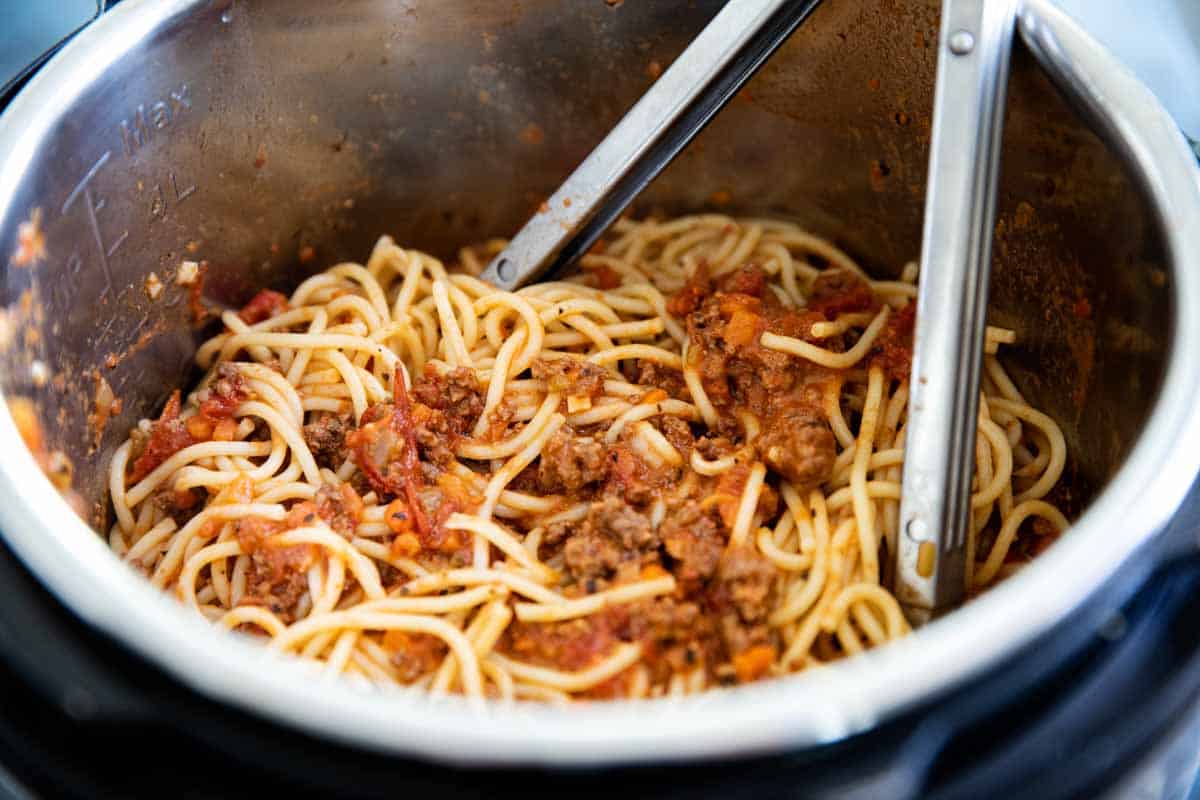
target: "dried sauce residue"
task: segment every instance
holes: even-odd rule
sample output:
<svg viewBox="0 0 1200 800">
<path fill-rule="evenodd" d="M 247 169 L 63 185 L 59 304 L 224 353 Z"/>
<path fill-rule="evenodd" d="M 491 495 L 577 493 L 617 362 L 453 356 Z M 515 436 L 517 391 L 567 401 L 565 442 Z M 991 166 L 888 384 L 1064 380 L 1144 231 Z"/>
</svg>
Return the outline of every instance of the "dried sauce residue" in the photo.
<svg viewBox="0 0 1200 800">
<path fill-rule="evenodd" d="M 1096 339 L 1094 335 L 1083 334 L 1085 335 L 1072 335 L 1068 337 L 1068 345 L 1078 364 L 1080 379 L 1075 381 L 1071 397 L 1076 408 L 1082 409 L 1086 402 L 1091 375 L 1094 368 L 1095 361 Z"/>
<path fill-rule="evenodd" d="M 13 356 L 17 363 L 31 363 L 41 356 L 42 332 L 45 327 L 46 311 L 37 294 L 37 285 L 23 290 L 16 301 L 6 309 L 0 309 L 0 351 L 14 351 Z"/>
<path fill-rule="evenodd" d="M 115 369 L 121 362 L 134 355 L 143 349 L 160 333 L 166 329 L 166 324 L 164 320 L 159 320 L 141 334 L 135 342 L 123 351 L 119 353 L 108 353 L 104 361 L 105 367 L 110 370 Z"/>
<path fill-rule="evenodd" d="M 12 319 L 12 315 L 4 309 L 0 307 L 0 353 L 8 350 L 12 345 L 15 339 L 15 325 Z"/>
<path fill-rule="evenodd" d="M 93 402 L 93 410 L 88 416 L 88 423 L 93 432 L 93 450 L 99 448 L 106 427 L 110 418 L 120 413 L 124 402 L 116 396 L 111 386 L 105 378 L 98 370 L 94 370 L 95 392 Z"/>
<path fill-rule="evenodd" d="M 204 323 L 208 318 L 211 312 L 203 302 L 203 286 L 208 267 L 207 261 L 203 261 L 198 264 L 185 261 L 181 266 L 176 282 L 180 284 L 185 266 L 194 265 L 194 275 L 190 275 L 186 284 L 189 288 L 189 307 L 193 324 L 198 326 Z"/>
<path fill-rule="evenodd" d="M 1012 225 L 1014 230 L 1019 231 L 1028 229 L 1034 226 L 1036 222 L 1036 212 L 1033 206 L 1028 202 L 1023 200 L 1018 203 L 1014 214 L 1012 218 Z"/>
<path fill-rule="evenodd" d="M 164 287 L 162 282 L 155 272 L 151 272 L 145 279 L 143 284 L 144 292 L 151 301 L 155 301 L 161 296 Z"/>
<path fill-rule="evenodd" d="M 536 146 L 542 144 L 545 138 L 545 133 L 541 126 L 534 122 L 530 122 L 520 133 L 518 137 L 522 143 L 529 145 Z"/>
<path fill-rule="evenodd" d="M 17 246 L 10 260 L 13 265 L 19 267 L 28 267 L 43 259 L 46 254 L 46 242 L 45 235 L 41 228 L 41 208 L 36 208 L 31 212 L 30 219 L 18 225 Z"/>
<path fill-rule="evenodd" d="M 882 192 L 885 188 L 887 179 L 891 173 L 890 168 L 886 162 L 881 159 L 876 159 L 871 162 L 870 169 L 870 183 L 873 190 L 877 192 Z"/>
<path fill-rule="evenodd" d="M 200 264 L 194 261 L 185 260 L 180 264 L 175 277 L 175 283 L 180 286 L 190 286 L 196 281 L 200 273 Z"/>
<path fill-rule="evenodd" d="M 78 515 L 86 522 L 86 505 L 81 496 L 72 489 L 73 475 L 73 463 L 62 451 L 48 449 L 43 429 L 32 400 L 24 397 L 11 397 L 6 404 L 19 435 L 42 471 Z"/>
<path fill-rule="evenodd" d="M 1040 313 L 1047 326 L 1053 326 L 1055 332 L 1041 331 L 1034 337 L 1033 346 L 1038 341 L 1057 341 L 1065 345 L 1065 350 L 1058 348 L 1047 351 L 1043 371 L 1049 374 L 1063 373 L 1069 376 L 1070 399 L 1077 421 L 1085 406 L 1092 386 L 1096 360 L 1096 327 L 1088 285 L 1081 266 L 1073 255 L 1072 261 L 1062 264 L 1063 269 L 1052 272 L 1049 281 L 1040 273 L 1029 270 L 1008 274 L 1000 289 L 1011 291 L 1016 288 L 1025 293 L 1036 291 Z M 994 244 L 998 259 L 1008 264 L 1035 264 L 1045 260 L 1054 250 L 1045 243 L 1062 243 L 1063 233 L 1055 223 L 1042 217 L 1035 206 L 1027 200 L 1020 200 L 1010 213 L 999 215 L 995 227 Z M 1065 245 L 1060 251 L 1070 253 Z"/>
</svg>

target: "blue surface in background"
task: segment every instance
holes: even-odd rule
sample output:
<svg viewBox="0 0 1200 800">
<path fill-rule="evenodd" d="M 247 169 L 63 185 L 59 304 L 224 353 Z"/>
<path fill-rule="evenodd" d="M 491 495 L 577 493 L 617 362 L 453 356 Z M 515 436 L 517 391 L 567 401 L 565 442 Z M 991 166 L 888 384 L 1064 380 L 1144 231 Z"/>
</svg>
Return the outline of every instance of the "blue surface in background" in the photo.
<svg viewBox="0 0 1200 800">
<path fill-rule="evenodd" d="M 12 81 L 21 77 L 29 67 L 38 63 L 44 55 L 65 38 L 91 20 L 99 13 L 103 0 L 0 0 L 0 95 Z"/>
</svg>

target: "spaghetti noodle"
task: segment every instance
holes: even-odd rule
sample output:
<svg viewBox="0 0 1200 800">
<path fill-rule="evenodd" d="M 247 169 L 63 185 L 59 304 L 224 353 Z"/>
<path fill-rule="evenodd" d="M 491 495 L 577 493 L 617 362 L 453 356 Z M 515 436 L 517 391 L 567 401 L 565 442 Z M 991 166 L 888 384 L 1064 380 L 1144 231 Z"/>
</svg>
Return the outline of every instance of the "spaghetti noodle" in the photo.
<svg viewBox="0 0 1200 800">
<path fill-rule="evenodd" d="M 462 250 L 457 270 L 382 237 L 365 265 L 339 264 L 303 282 L 290 297 L 264 290 L 239 313 L 223 313 L 224 330 L 200 347 L 196 359 L 207 375 L 185 399 L 176 391 L 157 420 L 142 420 L 111 461 L 112 549 L 217 625 L 261 636 L 276 650 L 324 663 L 324 672 L 505 700 L 672 696 L 794 671 L 885 643 L 909 630 L 880 574 L 895 546 L 916 275 L 911 265 L 898 281 L 873 281 L 835 246 L 784 222 L 707 216 L 618 224 L 573 278 L 504 293 L 474 277 L 499 244 Z M 969 543 L 969 588 L 976 592 L 1011 571 L 1065 528 L 1068 520 L 1047 498 L 1063 472 L 1066 445 L 1056 423 L 1027 404 L 994 355 L 1016 335 L 994 327 L 988 332 Z"/>
</svg>

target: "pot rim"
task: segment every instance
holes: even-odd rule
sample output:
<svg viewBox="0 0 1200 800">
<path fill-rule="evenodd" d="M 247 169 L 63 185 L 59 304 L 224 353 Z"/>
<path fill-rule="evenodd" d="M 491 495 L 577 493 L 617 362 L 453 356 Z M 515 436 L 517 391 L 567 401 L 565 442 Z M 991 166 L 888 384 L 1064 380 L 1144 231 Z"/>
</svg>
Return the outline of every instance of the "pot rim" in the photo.
<svg viewBox="0 0 1200 800">
<path fill-rule="evenodd" d="M 121 562 L 43 478 L 8 415 L 0 413 L 0 534 L 36 576 L 77 615 L 205 696 L 302 730 L 360 747 L 454 763 L 575 765 L 624 763 L 744 755 L 828 743 L 863 731 L 982 672 L 1051 630 L 1135 557 L 1146 551 L 1180 504 L 1200 467 L 1200 413 L 1192 410 L 1192 399 L 1200 394 L 1200 364 L 1189 358 L 1200 350 L 1200 314 L 1176 313 L 1163 383 L 1146 426 L 1125 463 L 1065 537 L 1028 567 L 957 611 L 894 643 L 834 665 L 763 683 L 680 699 L 621 701 L 564 709 L 532 704 L 476 709 L 459 697 L 432 698 L 410 689 L 362 686 L 346 681 L 321 684 L 314 666 L 278 656 L 244 637 L 228 636 L 155 588 Z M 1200 188 L 1193 156 L 1173 122 L 1147 88 L 1048 0 L 1022 0 L 1019 22 L 1020 33 L 1048 72 L 1087 110 L 1123 154 L 1157 212 L 1172 269 L 1176 309 L 1200 308 Z M 0 118 L 0 218 L 12 202 L 34 153 L 57 120 L 104 69 L 172 18 L 199 6 L 203 0 L 128 0 L 76 37 L 35 76 Z"/>
</svg>

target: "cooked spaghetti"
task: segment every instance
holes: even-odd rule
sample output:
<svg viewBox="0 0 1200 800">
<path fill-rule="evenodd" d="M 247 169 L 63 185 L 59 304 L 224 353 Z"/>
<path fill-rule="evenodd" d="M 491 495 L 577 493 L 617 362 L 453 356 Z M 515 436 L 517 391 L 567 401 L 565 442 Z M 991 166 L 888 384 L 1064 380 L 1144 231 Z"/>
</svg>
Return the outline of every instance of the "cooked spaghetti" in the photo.
<svg viewBox="0 0 1200 800">
<path fill-rule="evenodd" d="M 454 269 L 382 237 L 365 265 L 342 263 L 304 281 L 290 297 L 264 290 L 239 312 L 223 313 L 224 330 L 201 347 L 196 360 L 207 375 L 185 401 L 175 392 L 157 420 L 142 420 L 111 461 L 112 549 L 217 625 L 261 636 L 276 650 L 320 662 L 326 672 L 503 700 L 663 696 L 785 674 L 885 643 L 910 630 L 880 574 L 895 546 L 916 277 L 913 264 L 895 281 L 872 281 L 844 252 L 789 223 L 708 215 L 666 221 L 620 222 L 573 278 L 504 293 L 474 277 L 500 243 L 462 251 Z M 967 581 L 976 592 L 1023 564 L 1069 524 L 1046 499 L 1065 468 L 1065 443 L 1057 424 L 1025 401 L 994 355 L 1014 332 L 989 327 L 979 418 Z"/>
</svg>

